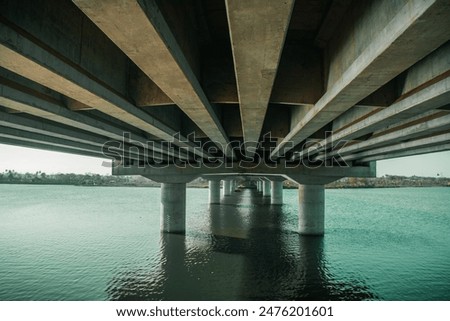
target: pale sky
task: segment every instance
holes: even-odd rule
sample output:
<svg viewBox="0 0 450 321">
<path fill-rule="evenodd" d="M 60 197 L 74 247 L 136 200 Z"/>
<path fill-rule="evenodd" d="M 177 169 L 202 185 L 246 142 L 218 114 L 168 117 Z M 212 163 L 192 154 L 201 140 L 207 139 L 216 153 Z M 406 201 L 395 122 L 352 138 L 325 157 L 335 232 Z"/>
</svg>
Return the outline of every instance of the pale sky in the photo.
<svg viewBox="0 0 450 321">
<path fill-rule="evenodd" d="M 40 171 L 48 173 L 71 173 L 84 174 L 86 173 L 111 174 L 111 169 L 102 165 L 104 161 L 103 159 L 40 150 L 6 145 L 0 144 L 0 172 L 7 170 L 12 170 L 23 173 L 28 172 L 34 173 Z M 382 161 L 377 161 L 377 176 L 382 176 L 386 174 L 410 176 L 414 175 L 436 177 L 439 173 L 439 176 L 450 177 L 450 151 L 438 153 L 414 156 Z"/>
</svg>

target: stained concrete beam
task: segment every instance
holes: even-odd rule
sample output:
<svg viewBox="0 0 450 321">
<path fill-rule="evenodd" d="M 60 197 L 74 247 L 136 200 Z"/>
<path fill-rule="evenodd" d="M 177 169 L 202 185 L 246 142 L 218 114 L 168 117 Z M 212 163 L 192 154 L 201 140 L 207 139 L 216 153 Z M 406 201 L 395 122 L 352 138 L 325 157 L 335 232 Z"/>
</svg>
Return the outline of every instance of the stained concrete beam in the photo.
<svg viewBox="0 0 450 321">
<path fill-rule="evenodd" d="M 108 1 L 74 0 L 75 4 L 121 49 L 166 95 L 185 112 L 212 141 L 229 157 L 233 155 L 232 150 L 227 148 L 229 141 L 212 107 L 202 89 L 199 82 L 155 1 L 151 0 L 127 1 L 114 0 Z"/>
<path fill-rule="evenodd" d="M 43 143 L 38 143 L 25 141 L 16 138 L 12 138 L 0 137 L 0 143 L 8 145 L 24 147 L 44 150 L 58 152 L 73 154 L 78 155 L 86 156 L 105 159 L 107 157 L 101 153 L 94 152 L 76 149 L 68 147 L 58 147 Z"/>
<path fill-rule="evenodd" d="M 302 44 L 286 43 L 284 47 L 280 60 L 276 77 L 274 82 L 270 99 L 270 103 L 276 104 L 297 105 L 302 105 L 313 106 L 320 98 L 324 94 L 323 81 L 323 56 L 321 51 L 316 48 L 312 48 L 309 44 Z"/>
<path fill-rule="evenodd" d="M 344 17 L 346 12 L 351 4 L 352 0 L 332 0 L 330 7 L 317 33 L 314 43 L 319 47 L 325 48 L 328 43 L 338 28 L 341 22 Z"/>
<path fill-rule="evenodd" d="M 450 133 L 445 133 L 439 135 L 418 139 L 389 146 L 383 147 L 361 152 L 346 156 L 342 157 L 345 161 L 364 159 L 371 156 L 388 154 L 427 147 L 435 145 L 445 144 L 450 142 Z"/>
<path fill-rule="evenodd" d="M 445 14 L 450 8 L 448 1 L 406 1 L 400 4 L 385 0 L 369 4 L 365 2 L 358 2 L 357 6 L 362 6 L 362 13 L 349 30 L 346 35 L 339 35 L 344 41 L 336 40 L 336 45 L 330 47 L 330 51 L 333 55 L 330 59 L 329 77 L 327 91 L 315 105 L 285 138 L 272 153 L 272 157 L 281 156 L 291 148 L 289 142 L 295 144 L 299 143 L 376 90 L 406 69 L 433 51 L 447 41 L 450 37 L 450 22 Z M 425 35 L 420 38 L 416 35 Z"/>
<path fill-rule="evenodd" d="M 226 5 L 237 83 L 244 140 L 245 143 L 254 146 L 259 142 L 261 132 L 277 70 L 294 3 L 293 0 L 284 1 L 270 0 L 250 0 L 246 1 L 234 0 L 227 0 Z M 255 148 L 246 150 L 246 155 L 250 157 L 255 153 Z"/>
<path fill-rule="evenodd" d="M 382 108 L 374 107 L 366 107 L 354 106 L 336 118 L 333 122 L 332 128 L 334 133 L 341 130 L 366 118 L 382 110 Z"/>
<path fill-rule="evenodd" d="M 328 138 L 319 143 L 315 149 L 308 152 L 312 155 L 328 147 L 333 143 L 335 144 L 341 141 L 354 139 L 384 128 L 390 125 L 402 122 L 408 119 L 437 108 L 446 104 L 450 99 L 450 76 L 431 85 L 425 89 L 415 93 L 368 117 L 335 133 Z M 300 158 L 304 157 L 305 153 L 299 153 L 295 158 Z"/>
<path fill-rule="evenodd" d="M 132 98 L 137 107 L 160 106 L 173 105 L 174 103 L 151 79 L 138 68 L 135 66 L 130 66 L 129 87 L 129 91 Z"/>
<path fill-rule="evenodd" d="M 445 115 L 443 116 L 416 124 L 405 128 L 372 138 L 362 142 L 356 143 L 338 150 L 326 153 L 326 157 L 318 157 L 319 160 L 327 159 L 337 155 L 343 156 L 362 151 L 375 148 L 382 146 L 394 144 L 399 142 L 419 138 L 417 137 L 422 137 L 437 133 L 450 128 L 450 115 Z"/>
<path fill-rule="evenodd" d="M 161 177 L 155 181 L 162 181 L 171 177 L 177 178 L 178 177 L 203 176 L 206 178 L 211 175 L 215 177 L 222 176 L 239 175 L 262 176 L 270 179 L 271 175 L 277 177 L 282 176 L 286 177 L 321 178 L 328 180 L 334 178 L 338 179 L 342 177 L 372 177 L 376 176 L 376 168 L 371 164 L 368 166 L 325 167 L 325 166 L 314 168 L 301 165 L 291 166 L 287 166 L 284 164 L 279 164 L 275 166 L 269 166 L 265 164 L 248 164 L 244 165 L 236 163 L 231 166 L 227 163 L 220 166 L 213 166 L 202 164 L 198 164 L 195 166 L 186 165 L 180 166 L 175 165 L 165 166 L 150 166 L 140 167 L 133 165 L 120 165 L 113 168 L 113 175 L 141 175 L 147 177 Z"/>
<path fill-rule="evenodd" d="M 10 82 L 6 83 L 0 79 L 0 104 L 8 108 L 21 112 L 53 121 L 68 126 L 76 128 L 109 138 L 119 140 L 123 140 L 124 131 L 122 129 L 70 110 L 59 104 L 56 101 L 48 100 L 44 98 L 22 90 L 22 88 Z M 159 153 L 166 153 L 171 156 L 179 156 L 185 159 L 190 157 L 186 153 L 182 152 L 175 154 L 169 149 L 162 146 L 158 143 L 152 143 L 152 149 Z M 148 140 L 141 136 L 134 134 L 131 138 L 147 147 Z"/>
<path fill-rule="evenodd" d="M 32 135 L 36 135 L 36 137 L 50 137 L 55 139 L 59 142 L 65 141 L 69 147 L 73 144 L 91 145 L 91 148 L 101 152 L 104 145 L 110 140 L 106 137 L 86 132 L 82 130 L 61 125 L 48 121 L 39 119 L 35 117 L 30 118 L 24 114 L 20 115 L 11 115 L 4 112 L 0 111 L 0 126 L 12 129 Z M 128 144 L 124 146 L 124 156 L 135 159 L 141 159 L 142 157 L 135 157 L 145 154 L 142 148 L 138 150 L 136 145 Z M 167 156 L 154 151 L 147 151 L 147 155 L 153 159 L 162 160 L 168 160 Z M 120 152 L 122 152 L 120 149 L 112 147 Z"/>
<path fill-rule="evenodd" d="M 173 141 L 177 133 L 174 129 L 170 128 L 138 108 L 100 83 L 96 81 L 53 53 L 37 44 L 28 38 L 5 25 L 0 28 L 0 66 L 84 104 L 127 123 L 148 133 L 167 141 Z M 179 139 L 175 139 L 174 144 L 185 148 L 201 157 L 207 157 L 204 153 L 189 142 L 184 136 Z"/>
<path fill-rule="evenodd" d="M 437 108 L 447 103 L 450 99 L 450 76 L 444 79 L 398 102 L 363 120 L 336 133 L 331 139 L 336 141 L 344 139 L 351 139 L 382 129 L 388 125 L 397 123 L 408 119 Z"/>
<path fill-rule="evenodd" d="M 140 161 L 146 161 L 145 154 L 123 152 L 121 149 L 110 145 L 107 149 L 103 150 L 101 146 L 93 146 L 92 144 L 82 143 L 46 135 L 5 127 L 0 127 L 0 137 L 10 139 L 16 139 L 24 142 L 41 144 L 41 143 L 58 148 L 68 148 L 82 152 L 85 152 L 97 154 L 102 157 L 106 158 L 108 153 L 116 153 L 120 157 L 124 156 L 128 159 L 132 159 Z"/>
<path fill-rule="evenodd" d="M 358 161 L 363 162 L 377 161 L 381 160 L 397 158 L 433 153 L 441 152 L 450 150 L 450 143 L 440 144 L 441 145 L 420 148 L 403 151 L 388 153 L 390 154 L 383 154 L 374 156 L 370 156 L 359 159 Z"/>
</svg>

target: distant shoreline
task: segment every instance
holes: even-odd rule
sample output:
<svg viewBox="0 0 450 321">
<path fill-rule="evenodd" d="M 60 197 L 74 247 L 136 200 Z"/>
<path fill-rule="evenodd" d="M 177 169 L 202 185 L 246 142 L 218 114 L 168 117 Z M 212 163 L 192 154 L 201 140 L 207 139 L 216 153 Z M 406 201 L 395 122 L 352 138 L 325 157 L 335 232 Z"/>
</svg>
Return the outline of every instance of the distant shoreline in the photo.
<svg viewBox="0 0 450 321">
<path fill-rule="evenodd" d="M 46 185 L 93 186 L 122 187 L 159 187 L 160 184 L 152 181 L 141 176 L 117 176 L 93 174 L 47 174 L 42 172 L 30 173 L 19 173 L 8 170 L 0 173 L 0 184 L 13 184 Z M 411 177 L 392 175 L 385 175 L 387 176 L 372 178 L 342 178 L 325 186 L 329 189 L 356 188 L 389 188 L 412 187 L 450 187 L 450 178 L 442 177 L 427 177 L 411 176 Z M 208 188 L 208 180 L 199 178 L 186 185 L 189 187 L 200 188 Z M 284 183 L 284 188 L 297 188 L 297 184 L 287 180 Z M 238 180 L 238 184 L 250 187 L 250 185 Z"/>
</svg>

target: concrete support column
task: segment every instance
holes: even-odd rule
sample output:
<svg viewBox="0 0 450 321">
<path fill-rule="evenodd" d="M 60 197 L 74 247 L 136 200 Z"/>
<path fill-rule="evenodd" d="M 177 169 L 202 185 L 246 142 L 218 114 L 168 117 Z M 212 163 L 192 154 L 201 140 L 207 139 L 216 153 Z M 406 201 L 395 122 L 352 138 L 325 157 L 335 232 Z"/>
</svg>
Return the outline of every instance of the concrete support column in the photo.
<svg viewBox="0 0 450 321">
<path fill-rule="evenodd" d="M 231 180 L 224 180 L 223 183 L 223 195 L 226 196 L 230 196 L 231 194 Z"/>
<path fill-rule="evenodd" d="M 271 193 L 270 190 L 270 181 L 266 180 L 264 180 L 263 183 L 263 196 L 266 197 L 266 196 L 269 197 Z"/>
<path fill-rule="evenodd" d="M 216 180 L 210 180 L 209 183 L 209 204 L 216 204 L 220 203 L 220 181 Z"/>
<path fill-rule="evenodd" d="M 271 204 L 276 205 L 282 205 L 283 203 L 283 181 L 278 180 L 276 181 L 271 181 Z"/>
<path fill-rule="evenodd" d="M 183 234 L 185 233 L 186 211 L 186 183 L 161 183 L 161 197 L 160 226 L 161 232 Z"/>
<path fill-rule="evenodd" d="M 299 185 L 299 233 L 302 235 L 324 235 L 324 224 L 325 200 L 324 185 Z"/>
<path fill-rule="evenodd" d="M 256 184 L 257 191 L 258 193 L 262 191 L 261 186 L 261 181 L 257 181 Z"/>
</svg>

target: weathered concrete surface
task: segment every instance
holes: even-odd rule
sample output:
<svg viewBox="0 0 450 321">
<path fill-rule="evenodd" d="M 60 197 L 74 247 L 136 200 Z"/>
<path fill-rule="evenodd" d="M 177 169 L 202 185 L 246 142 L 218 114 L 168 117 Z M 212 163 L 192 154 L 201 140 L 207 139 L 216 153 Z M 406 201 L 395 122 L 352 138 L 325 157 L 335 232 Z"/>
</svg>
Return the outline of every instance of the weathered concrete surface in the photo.
<svg viewBox="0 0 450 321">
<path fill-rule="evenodd" d="M 349 145 L 348 147 L 344 147 L 338 150 L 327 153 L 327 158 L 337 155 L 343 156 L 362 151 L 379 147 L 385 145 L 395 144 L 400 142 L 409 140 L 424 136 L 427 136 L 450 129 L 450 115 L 444 113 L 443 116 L 429 120 L 421 121 L 408 127 L 376 136 L 365 141 Z M 325 157 L 318 157 L 318 159 L 325 159 Z"/>
<path fill-rule="evenodd" d="M 271 195 L 271 182 L 267 178 L 262 182 L 263 184 L 263 196 L 266 197 L 270 197 Z"/>
<path fill-rule="evenodd" d="M 227 11 L 237 82 L 244 141 L 255 146 L 259 139 L 277 70 L 294 2 L 292 0 L 280 2 L 276 0 L 252 0 L 246 1 L 226 0 Z M 256 150 L 246 150 L 247 156 L 252 156 Z"/>
<path fill-rule="evenodd" d="M 220 202 L 220 180 L 209 180 L 209 204 L 219 204 Z"/>
<path fill-rule="evenodd" d="M 2 24 L 0 31 L 0 66 L 78 101 L 130 124 L 142 130 L 167 141 L 171 141 L 177 132 L 150 116 L 107 88 L 45 49 L 36 44 L 29 39 Z M 204 156 L 201 151 L 193 148 L 191 144 L 176 139 L 174 143 L 187 148 L 200 156 Z"/>
<path fill-rule="evenodd" d="M 274 205 L 282 205 L 283 203 L 283 181 L 279 180 L 273 181 L 272 179 L 271 184 L 271 204 Z"/>
<path fill-rule="evenodd" d="M 0 137 L 0 143 L 7 145 L 18 146 L 28 148 L 38 149 L 50 151 L 54 151 L 58 152 L 91 157 L 100 158 L 106 157 L 100 152 L 95 152 L 77 149 L 72 148 L 67 146 L 63 147 L 54 146 L 53 144 L 47 144 L 41 141 L 39 143 L 27 141 L 20 138 L 12 138 Z"/>
<path fill-rule="evenodd" d="M 0 80 L 0 104 L 13 110 L 35 116 L 68 126 L 66 135 L 71 136 L 76 139 L 83 135 L 83 132 L 73 130 L 72 127 L 101 136 L 100 142 L 93 137 L 92 139 L 98 146 L 102 146 L 108 139 L 123 140 L 124 130 L 109 123 L 100 121 L 68 109 L 56 101 L 52 101 L 38 93 L 31 93 L 24 88 L 9 82 Z M 131 136 L 134 142 L 138 142 L 139 146 L 148 146 L 148 139 L 137 133 L 127 131 Z M 151 145 L 154 151 L 156 156 L 163 154 L 174 155 L 173 151 L 171 151 L 157 143 Z M 180 152 L 182 158 L 187 159 L 190 157 L 184 152 Z"/>
<path fill-rule="evenodd" d="M 440 144 L 441 145 L 419 148 L 411 149 L 403 151 L 393 152 L 378 155 L 374 156 L 370 156 L 359 159 L 359 161 L 364 162 L 369 162 L 373 161 L 404 157 L 432 153 L 441 152 L 450 150 L 450 143 Z"/>
<path fill-rule="evenodd" d="M 351 1 L 343 0 L 318 2 L 313 0 L 291 1 L 175 1 L 141 0 L 136 1 L 36 0 L 31 7 L 25 0 L 4 0 L 0 17 L 0 124 L 5 127 L 2 138 L 12 142 L 98 155 L 103 141 L 113 140 L 119 145 L 124 132 L 130 133 L 132 138 L 125 142 L 121 169 L 113 169 L 114 174 L 140 174 L 163 183 L 185 183 L 199 176 L 232 179 L 239 175 L 273 179 L 280 176 L 305 184 L 321 185 L 344 176 L 374 176 L 374 170 L 366 161 L 406 153 L 436 150 L 437 145 L 419 145 L 396 151 L 398 144 L 448 133 L 450 58 L 450 2 L 443 0 Z M 332 143 L 342 139 L 351 141 L 340 154 L 353 160 L 350 168 L 341 168 Z M 165 165 L 169 168 L 125 168 L 145 163 Z M 226 149 L 226 156 L 213 144 L 223 145 L 232 139 L 232 148 Z M 140 153 L 147 141 L 153 144 L 151 156 Z M 259 141 L 257 149 L 245 149 L 242 142 Z M 120 160 L 114 145 L 106 156 Z M 364 154 L 384 147 L 387 154 Z M 255 159 L 242 163 L 245 155 L 254 155 Z M 189 159 L 189 169 L 177 168 Z M 164 141 L 171 141 L 175 149 L 167 148 Z M 306 158 L 301 147 L 308 147 Z M 222 164 L 211 169 L 205 165 Z M 435 144 L 445 146 L 445 140 Z"/>
<path fill-rule="evenodd" d="M 346 156 L 342 156 L 344 160 L 352 160 L 364 158 L 370 156 L 386 154 L 403 151 L 410 149 L 412 150 L 426 147 L 432 145 L 437 145 L 444 144 L 450 142 L 450 132 L 442 134 L 424 138 L 409 141 L 392 145 L 386 147 L 382 147 L 360 152 Z M 447 132 L 450 131 L 450 128 L 447 128 Z"/>
<path fill-rule="evenodd" d="M 231 180 L 229 179 L 225 179 L 227 180 L 223 180 L 223 184 L 222 188 L 223 190 L 222 193 L 223 191 L 223 196 L 230 196 L 231 194 Z"/>
<path fill-rule="evenodd" d="M 202 89 L 199 82 L 160 11 L 155 1 L 150 0 L 134 2 L 112 1 L 104 2 L 80 0 L 75 0 L 76 5 L 144 72 L 175 103 L 187 114 L 212 141 L 217 142 L 218 147 L 229 156 L 233 156 L 225 147 L 229 141 L 219 120 Z"/>
<path fill-rule="evenodd" d="M 186 183 L 161 183 L 161 195 L 160 226 L 161 232 L 184 234 L 186 229 Z"/>
<path fill-rule="evenodd" d="M 335 55 L 330 58 L 327 91 L 315 105 L 276 148 L 271 155 L 282 155 L 287 151 L 283 147 L 289 147 L 287 142 L 299 143 L 360 101 L 368 95 L 447 41 L 450 36 L 450 23 L 448 18 L 440 13 L 450 9 L 447 1 L 418 1 L 395 3 L 386 0 L 377 2 L 370 6 L 365 2 L 358 2 L 358 6 L 362 7 L 357 20 L 351 20 L 346 37 L 336 38 L 335 43 L 331 45 L 330 52 Z M 417 37 L 425 34 L 429 36 Z"/>
<path fill-rule="evenodd" d="M 323 185 L 300 185 L 298 190 L 299 200 L 299 209 L 298 230 L 301 235 L 305 235 L 320 236 L 324 234 L 325 201 L 325 193 Z"/>
</svg>

